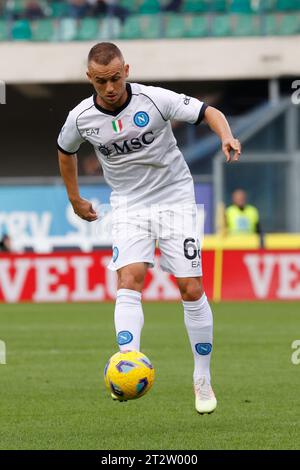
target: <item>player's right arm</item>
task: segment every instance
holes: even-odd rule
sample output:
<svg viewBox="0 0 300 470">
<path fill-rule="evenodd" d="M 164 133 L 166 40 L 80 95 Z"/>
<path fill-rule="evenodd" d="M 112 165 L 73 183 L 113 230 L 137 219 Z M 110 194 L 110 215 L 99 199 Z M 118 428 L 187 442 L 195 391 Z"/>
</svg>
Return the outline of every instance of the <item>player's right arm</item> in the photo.
<svg viewBox="0 0 300 470">
<path fill-rule="evenodd" d="M 64 154 L 62 151 L 58 150 L 58 155 L 60 172 L 65 184 L 68 196 L 73 208 L 74 212 L 81 218 L 90 222 L 97 219 L 97 215 L 90 202 L 80 196 L 79 188 L 78 184 L 77 161 L 77 154 L 70 155 Z"/>
<path fill-rule="evenodd" d="M 78 181 L 77 158 L 77 152 L 81 144 L 84 140 L 78 129 L 76 121 L 76 116 L 74 112 L 70 112 L 66 121 L 59 135 L 57 144 L 58 148 L 58 156 L 60 172 L 65 184 L 68 196 L 74 211 L 79 217 L 90 222 L 91 222 L 97 219 L 97 215 L 90 202 L 80 196 Z"/>
</svg>

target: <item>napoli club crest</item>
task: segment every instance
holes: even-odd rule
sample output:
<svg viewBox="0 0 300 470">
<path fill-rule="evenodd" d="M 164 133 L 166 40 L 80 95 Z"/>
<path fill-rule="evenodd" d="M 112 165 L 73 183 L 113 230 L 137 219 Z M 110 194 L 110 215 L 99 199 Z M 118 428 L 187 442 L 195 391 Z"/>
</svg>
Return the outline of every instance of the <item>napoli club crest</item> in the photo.
<svg viewBox="0 0 300 470">
<path fill-rule="evenodd" d="M 149 116 L 147 113 L 143 111 L 138 111 L 134 116 L 134 122 L 136 126 L 141 127 L 145 127 L 149 122 Z"/>
</svg>

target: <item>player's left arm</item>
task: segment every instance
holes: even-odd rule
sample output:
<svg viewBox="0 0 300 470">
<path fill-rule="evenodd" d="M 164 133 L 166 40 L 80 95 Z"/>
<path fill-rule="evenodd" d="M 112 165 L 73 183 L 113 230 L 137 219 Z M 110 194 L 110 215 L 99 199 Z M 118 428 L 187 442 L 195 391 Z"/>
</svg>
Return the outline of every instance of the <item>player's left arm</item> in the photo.
<svg viewBox="0 0 300 470">
<path fill-rule="evenodd" d="M 238 160 L 241 152 L 241 145 L 239 141 L 233 137 L 230 127 L 223 113 L 211 106 L 208 106 L 198 99 L 158 87 L 145 87 L 146 96 L 149 95 L 165 121 L 170 120 L 176 120 L 198 125 L 202 120 L 206 121 L 210 128 L 220 137 L 222 144 L 222 149 L 226 157 L 227 162 Z M 233 155 L 231 156 L 232 151 Z"/>
<path fill-rule="evenodd" d="M 226 157 L 226 162 L 232 161 L 238 161 L 241 153 L 241 145 L 238 139 L 234 138 L 231 131 L 229 124 L 224 114 L 217 109 L 209 105 L 205 110 L 204 116 L 204 120 L 209 126 L 219 137 L 222 143 L 222 150 Z"/>
</svg>

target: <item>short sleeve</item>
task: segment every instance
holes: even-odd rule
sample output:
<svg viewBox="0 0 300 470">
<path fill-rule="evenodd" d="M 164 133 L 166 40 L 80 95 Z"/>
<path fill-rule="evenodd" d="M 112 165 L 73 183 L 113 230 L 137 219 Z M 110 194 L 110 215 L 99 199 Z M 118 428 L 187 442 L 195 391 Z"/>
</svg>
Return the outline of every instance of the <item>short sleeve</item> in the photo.
<svg viewBox="0 0 300 470">
<path fill-rule="evenodd" d="M 80 145 L 84 142 L 84 138 L 80 134 L 78 128 L 77 129 L 76 117 L 72 111 L 71 111 L 68 116 L 66 121 L 62 128 L 60 133 L 58 137 L 57 143 L 58 149 L 62 152 L 66 154 L 72 154 L 76 153 L 79 149 Z"/>
<path fill-rule="evenodd" d="M 188 96 L 184 94 L 179 94 L 169 90 L 158 87 L 148 87 L 153 89 L 150 91 L 154 103 L 160 111 L 162 116 L 166 120 L 175 120 L 187 122 L 193 124 L 198 124 L 202 121 L 207 105 L 201 101 L 193 97 Z"/>
</svg>

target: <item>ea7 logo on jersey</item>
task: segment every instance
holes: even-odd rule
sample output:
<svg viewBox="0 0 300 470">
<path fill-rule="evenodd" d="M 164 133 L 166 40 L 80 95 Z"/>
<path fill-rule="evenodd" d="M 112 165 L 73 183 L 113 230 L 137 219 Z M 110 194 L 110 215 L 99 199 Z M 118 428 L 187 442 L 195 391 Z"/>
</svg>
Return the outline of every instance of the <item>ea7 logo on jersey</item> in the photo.
<svg viewBox="0 0 300 470">
<path fill-rule="evenodd" d="M 151 145 L 155 139 L 152 131 L 144 133 L 140 138 L 133 138 L 130 140 L 126 140 L 119 142 L 113 142 L 110 146 L 106 146 L 102 144 L 98 148 L 101 153 L 108 158 L 111 156 L 116 155 L 127 154 L 139 150 L 144 146 Z"/>
<path fill-rule="evenodd" d="M 149 116 L 146 112 L 140 111 L 141 112 L 137 112 L 134 116 L 134 123 L 139 127 L 145 127 L 149 122 Z"/>
<path fill-rule="evenodd" d="M 100 135 L 99 134 L 99 128 L 90 128 L 92 129 L 87 129 L 86 132 L 86 136 Z"/>
</svg>

